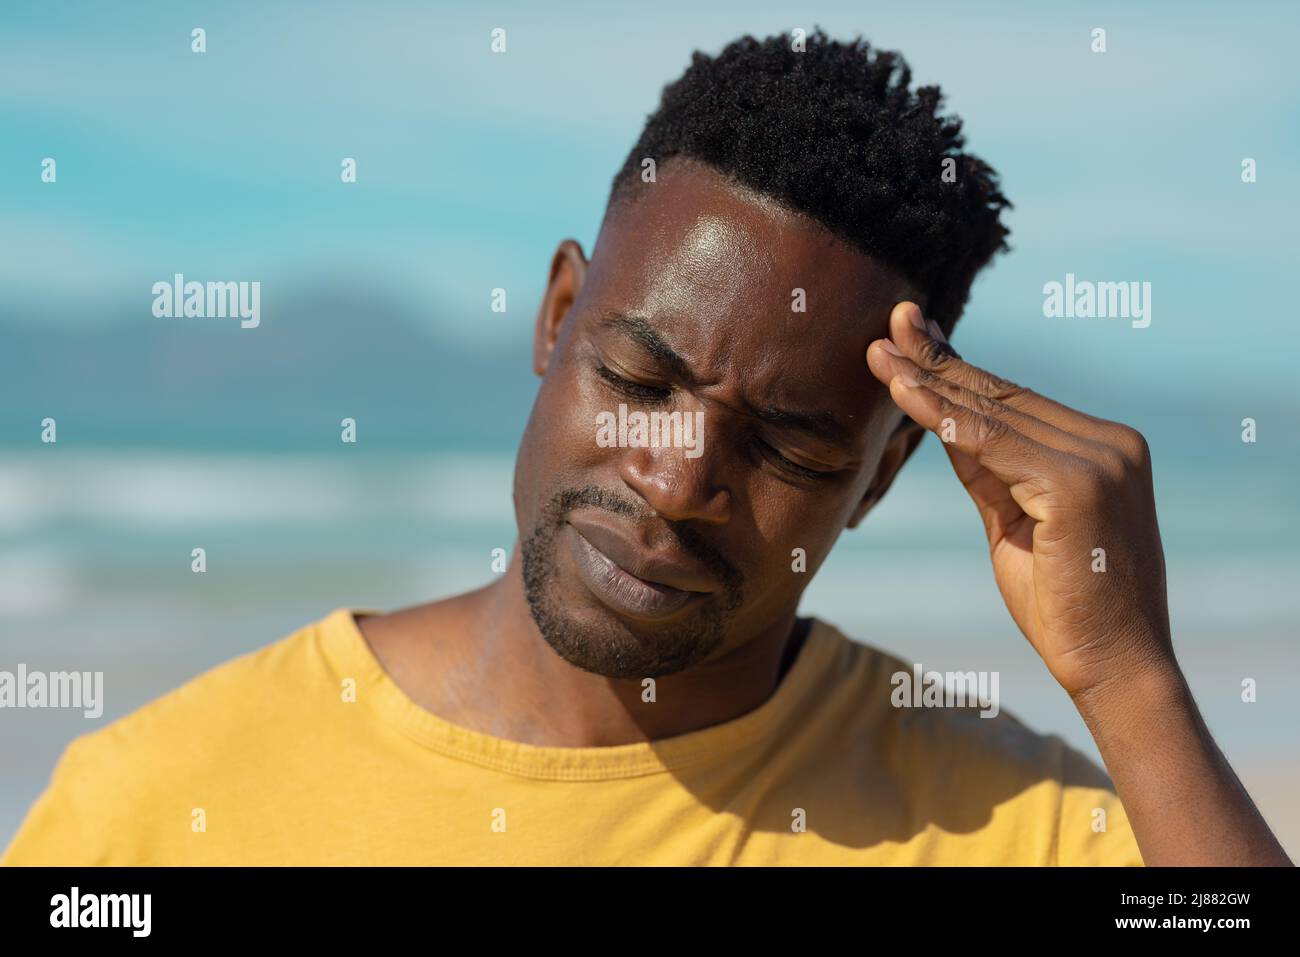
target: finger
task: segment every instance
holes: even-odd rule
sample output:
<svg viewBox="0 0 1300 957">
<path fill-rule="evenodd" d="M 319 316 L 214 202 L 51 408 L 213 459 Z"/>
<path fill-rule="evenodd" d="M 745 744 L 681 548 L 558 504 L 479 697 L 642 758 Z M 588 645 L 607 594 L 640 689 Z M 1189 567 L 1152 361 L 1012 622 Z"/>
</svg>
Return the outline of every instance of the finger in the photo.
<svg viewBox="0 0 1300 957">
<path fill-rule="evenodd" d="M 868 350 L 868 364 L 879 380 L 886 384 L 896 375 L 906 375 L 932 391 L 974 411 L 1004 421 L 1026 437 L 1057 450 L 1092 459 L 1100 457 L 1101 447 L 1090 439 L 1068 432 L 994 398 L 973 391 L 958 383 L 918 365 L 889 340 L 876 340 Z"/>
<path fill-rule="evenodd" d="M 898 375 L 889 381 L 890 394 L 897 405 L 922 427 L 935 432 L 948 444 L 969 455 L 1008 485 L 1027 485 L 1041 491 L 1050 481 L 1052 474 L 1059 474 L 1066 466 L 1066 454 L 1029 439 L 1005 422 L 967 408 L 903 375 Z"/>
<path fill-rule="evenodd" d="M 936 322 L 930 327 L 916 303 L 905 301 L 895 305 L 890 318 L 890 338 L 919 366 L 969 390 L 997 401 L 1041 420 L 1063 431 L 1081 435 L 1090 440 L 1105 443 L 1112 435 L 1118 424 L 1073 409 L 964 361 L 947 342 Z"/>
<path fill-rule="evenodd" d="M 1025 520 L 1025 513 L 1012 494 L 1010 487 L 982 465 L 973 457 L 945 442 L 944 448 L 956 476 L 974 503 L 980 515 L 988 540 L 991 544 L 1001 541 L 1011 535 L 1017 523 Z"/>
<path fill-rule="evenodd" d="M 1014 496 L 1010 485 L 992 472 L 972 455 L 945 441 L 943 446 L 956 476 L 976 506 L 991 544 L 1009 536 L 1017 523 L 1024 520 L 1026 514 Z M 916 365 L 888 338 L 872 342 L 867 351 L 868 365 L 879 380 L 892 388 L 891 381 L 895 376 L 904 375 L 951 399 L 952 393 L 936 387 L 941 384 L 948 389 L 966 392 Z M 963 401 L 966 407 L 979 411 L 979 407 Z"/>
</svg>

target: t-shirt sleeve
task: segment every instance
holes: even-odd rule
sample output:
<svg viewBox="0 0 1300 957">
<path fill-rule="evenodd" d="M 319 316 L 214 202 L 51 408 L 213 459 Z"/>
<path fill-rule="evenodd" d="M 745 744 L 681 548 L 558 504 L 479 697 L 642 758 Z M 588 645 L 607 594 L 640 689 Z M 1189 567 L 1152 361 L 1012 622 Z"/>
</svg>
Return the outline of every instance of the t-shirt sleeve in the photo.
<svg viewBox="0 0 1300 957">
<path fill-rule="evenodd" d="M 105 864 L 91 837 L 95 829 L 90 818 L 92 782 L 87 779 L 87 771 L 81 759 L 83 741 L 79 738 L 67 746 L 57 763 L 47 786 L 32 805 L 18 831 L 0 859 L 0 866 L 63 866 Z"/>
<path fill-rule="evenodd" d="M 1062 749 L 1061 776 L 1062 785 L 1056 844 L 1056 864 L 1063 866 L 1143 866 L 1143 859 L 1123 805 L 1105 772 L 1086 756 L 1065 745 Z"/>
</svg>

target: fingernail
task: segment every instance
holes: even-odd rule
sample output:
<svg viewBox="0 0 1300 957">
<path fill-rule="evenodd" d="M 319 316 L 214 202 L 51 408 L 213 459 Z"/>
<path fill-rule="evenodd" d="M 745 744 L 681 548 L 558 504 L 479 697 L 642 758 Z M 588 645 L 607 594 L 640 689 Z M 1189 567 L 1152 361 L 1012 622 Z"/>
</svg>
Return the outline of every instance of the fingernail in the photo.
<svg viewBox="0 0 1300 957">
<path fill-rule="evenodd" d="M 899 381 L 906 387 L 911 388 L 915 388 L 919 387 L 919 383 L 916 380 L 905 374 L 900 374 L 895 378 Z"/>
<path fill-rule="evenodd" d="M 930 334 L 933 338 L 941 342 L 947 342 L 947 339 L 938 323 L 932 319 L 927 319 L 926 324 Z"/>
<path fill-rule="evenodd" d="M 926 321 L 918 307 L 914 307 L 910 312 L 910 318 L 913 325 L 923 333 L 927 332 L 926 325 Z"/>
<path fill-rule="evenodd" d="M 904 353 L 889 339 L 880 340 L 882 348 L 883 349 L 892 355 L 900 358 L 904 356 Z"/>
</svg>

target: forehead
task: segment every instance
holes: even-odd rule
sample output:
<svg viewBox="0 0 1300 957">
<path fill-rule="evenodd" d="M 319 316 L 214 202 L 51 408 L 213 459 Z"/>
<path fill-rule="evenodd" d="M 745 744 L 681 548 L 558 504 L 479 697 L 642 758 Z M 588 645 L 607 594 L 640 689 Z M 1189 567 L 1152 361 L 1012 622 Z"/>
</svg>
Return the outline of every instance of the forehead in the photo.
<svg viewBox="0 0 1300 957">
<path fill-rule="evenodd" d="M 824 306 L 858 309 L 909 286 L 893 271 L 852 247 L 810 216 L 784 208 L 774 200 L 731 181 L 713 169 L 693 161 L 673 160 L 659 168 L 658 182 L 639 184 L 635 200 L 615 210 L 602 232 L 595 254 L 631 255 L 616 264 L 624 281 L 640 280 L 649 293 L 671 306 L 689 294 L 698 307 L 706 290 L 724 299 L 787 289 L 796 280 L 817 286 Z M 662 272 L 672 269 L 673 283 Z M 683 282 L 693 288 L 690 293 L 683 290 Z"/>
<path fill-rule="evenodd" d="M 674 161 L 660 166 L 658 182 L 640 184 L 636 200 L 611 212 L 595 248 L 582 295 L 584 314 L 624 313 L 647 319 L 705 381 L 720 382 L 739 377 L 762 398 L 828 405 L 837 397 L 848 416 L 884 394 L 865 366 L 866 346 L 886 334 L 889 311 L 901 299 L 920 299 L 919 294 L 896 273 L 846 243 L 812 218 L 789 210 L 699 164 Z"/>
</svg>

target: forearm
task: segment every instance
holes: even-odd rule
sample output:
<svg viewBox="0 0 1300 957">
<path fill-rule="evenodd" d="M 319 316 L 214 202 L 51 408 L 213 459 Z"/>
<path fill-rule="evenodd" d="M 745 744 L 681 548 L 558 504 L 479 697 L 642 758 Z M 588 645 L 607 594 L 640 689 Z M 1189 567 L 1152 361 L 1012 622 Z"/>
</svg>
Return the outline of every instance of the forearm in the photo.
<svg viewBox="0 0 1300 957">
<path fill-rule="evenodd" d="M 1212 737 L 1198 710 L 1186 681 L 1174 662 L 1167 666 L 1110 682 L 1105 688 L 1075 697 L 1075 702 L 1093 736 L 1126 811 L 1147 866 L 1291 866 L 1290 861 Z"/>
</svg>

